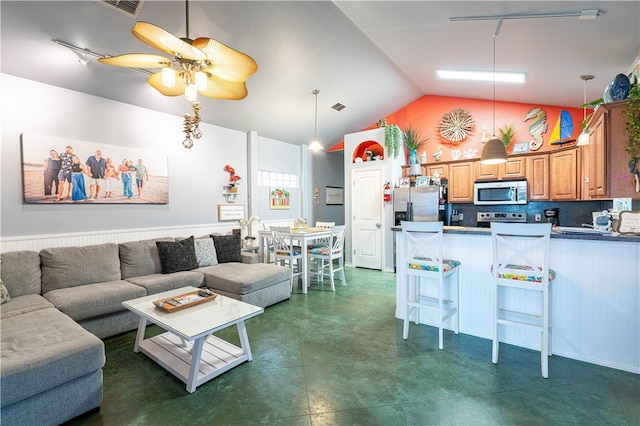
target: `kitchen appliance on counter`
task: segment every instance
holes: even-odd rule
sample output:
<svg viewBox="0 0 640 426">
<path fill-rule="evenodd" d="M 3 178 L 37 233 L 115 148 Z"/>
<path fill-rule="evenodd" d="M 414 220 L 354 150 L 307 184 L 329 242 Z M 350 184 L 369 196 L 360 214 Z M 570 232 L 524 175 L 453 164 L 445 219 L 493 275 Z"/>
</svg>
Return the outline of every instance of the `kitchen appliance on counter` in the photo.
<svg viewBox="0 0 640 426">
<path fill-rule="evenodd" d="M 439 192 L 438 221 L 443 222 L 443 225 L 447 226 L 451 225 L 450 221 L 451 217 L 451 206 L 448 202 L 448 179 L 441 179 L 439 185 Z"/>
<path fill-rule="evenodd" d="M 527 223 L 527 216 L 526 212 L 478 212 L 476 215 L 477 227 L 490 227 L 490 222 L 502 222 L 523 223 Z"/>
<path fill-rule="evenodd" d="M 394 222 L 396 226 L 400 226 L 400 222 L 405 220 L 420 221 L 438 221 L 440 200 L 440 186 L 427 186 L 425 187 L 395 188 L 393 200 L 394 212 Z M 407 212 L 409 202 L 412 206 L 412 218 L 411 211 Z"/>
<path fill-rule="evenodd" d="M 554 226 L 558 226 L 559 224 L 559 209 L 557 208 L 554 208 L 550 209 L 546 209 L 544 210 L 544 214 L 547 223 L 551 223 L 553 227 Z"/>
<path fill-rule="evenodd" d="M 476 181 L 474 184 L 474 205 L 522 205 L 527 204 L 527 179 L 520 179 L 517 180 Z"/>
</svg>

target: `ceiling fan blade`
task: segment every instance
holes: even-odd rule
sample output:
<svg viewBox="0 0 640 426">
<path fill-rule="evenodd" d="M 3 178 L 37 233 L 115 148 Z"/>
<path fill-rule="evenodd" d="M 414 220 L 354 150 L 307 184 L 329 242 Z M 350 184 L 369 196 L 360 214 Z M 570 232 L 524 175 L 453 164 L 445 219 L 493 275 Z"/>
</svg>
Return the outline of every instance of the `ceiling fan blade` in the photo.
<svg viewBox="0 0 640 426">
<path fill-rule="evenodd" d="M 246 86 L 244 82 L 233 82 L 220 79 L 214 76 L 210 76 L 207 80 L 207 89 L 203 91 L 197 91 L 202 95 L 211 98 L 233 100 L 239 100 L 245 98 L 248 93 Z"/>
<path fill-rule="evenodd" d="M 149 84 L 163 95 L 166 96 L 177 96 L 185 94 L 185 86 L 182 79 L 179 75 L 180 71 L 174 70 L 176 72 L 176 76 L 175 83 L 174 87 L 167 87 L 162 84 L 162 71 L 159 71 L 151 75 L 148 79 Z"/>
<path fill-rule="evenodd" d="M 145 69 L 152 68 L 161 68 L 169 66 L 172 62 L 167 58 L 159 55 L 145 54 L 125 54 L 121 55 L 97 59 L 101 63 L 116 66 L 135 68 L 141 68 Z"/>
<path fill-rule="evenodd" d="M 204 52 L 163 29 L 155 25 L 145 22 L 137 22 L 132 31 L 133 35 L 145 43 L 157 49 L 161 50 L 174 56 L 178 56 L 190 60 L 206 60 L 207 58 Z"/>
<path fill-rule="evenodd" d="M 193 41 L 193 45 L 205 53 L 211 64 L 206 67 L 205 71 L 212 75 L 229 82 L 242 82 L 246 81 L 248 77 L 256 71 L 258 67 L 256 62 L 249 56 L 243 53 L 233 49 L 213 39 L 207 38 L 199 38 Z"/>
</svg>

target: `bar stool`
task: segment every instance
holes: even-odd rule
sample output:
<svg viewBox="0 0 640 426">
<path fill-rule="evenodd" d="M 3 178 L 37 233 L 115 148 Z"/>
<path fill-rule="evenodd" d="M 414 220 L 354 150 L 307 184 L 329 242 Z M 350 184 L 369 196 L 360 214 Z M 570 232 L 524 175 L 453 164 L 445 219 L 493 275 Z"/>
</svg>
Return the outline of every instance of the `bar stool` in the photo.
<svg viewBox="0 0 640 426">
<path fill-rule="evenodd" d="M 404 242 L 404 252 L 407 259 L 400 272 L 406 274 L 406 301 L 404 322 L 403 339 L 408 338 L 410 312 L 415 309 L 416 315 L 416 324 L 419 324 L 420 310 L 424 308 L 436 309 L 438 313 L 439 343 L 439 349 L 443 349 L 443 329 L 444 323 L 449 317 L 454 316 L 454 333 L 459 334 L 459 260 L 443 259 L 443 222 L 416 222 L 402 221 L 401 225 Z M 421 294 L 422 278 L 430 278 L 438 281 L 438 293 L 436 297 L 427 297 Z M 445 298 L 445 280 L 453 287 L 451 291 L 455 293 L 454 300 Z M 415 277 L 415 283 L 413 286 L 411 277 Z"/>
<path fill-rule="evenodd" d="M 549 285 L 555 276 L 555 272 L 548 266 L 551 223 L 535 224 L 501 223 L 491 223 L 493 261 L 492 268 L 493 287 L 492 362 L 497 365 L 499 352 L 499 326 L 518 326 L 541 333 L 541 373 L 544 378 L 548 378 L 548 357 L 552 354 L 551 347 L 550 303 L 551 297 Z M 514 288 L 519 289 L 520 293 L 538 294 L 540 309 L 535 313 L 509 310 L 501 305 L 501 289 Z"/>
</svg>

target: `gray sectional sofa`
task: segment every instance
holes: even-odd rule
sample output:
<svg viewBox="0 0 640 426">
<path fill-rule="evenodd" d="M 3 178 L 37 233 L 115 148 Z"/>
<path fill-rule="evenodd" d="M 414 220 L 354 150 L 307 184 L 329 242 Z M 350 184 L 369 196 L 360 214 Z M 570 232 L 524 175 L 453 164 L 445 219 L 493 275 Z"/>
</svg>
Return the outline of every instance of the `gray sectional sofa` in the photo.
<svg viewBox="0 0 640 426">
<path fill-rule="evenodd" d="M 0 344 L 1 348 L 0 371 L 0 421 L 3 425 L 24 424 L 59 424 L 100 406 L 102 399 L 102 368 L 105 362 L 104 338 L 135 329 L 138 322 L 137 316 L 121 307 L 123 301 L 187 286 L 208 287 L 217 293 L 264 307 L 290 298 L 290 269 L 274 265 L 257 263 L 257 255 L 250 253 L 236 253 L 220 262 L 211 248 L 223 248 L 209 242 L 213 237 L 197 238 L 194 247 L 197 264 L 190 258 L 192 269 L 162 274 L 166 266 L 160 256 L 157 241 L 166 242 L 164 247 L 185 239 L 164 238 L 115 244 L 111 243 L 87 246 L 50 248 L 39 251 L 15 251 L 1 254 L 0 275 L 10 299 L 0 305 Z M 179 253 L 164 252 L 165 260 L 179 258 Z"/>
</svg>

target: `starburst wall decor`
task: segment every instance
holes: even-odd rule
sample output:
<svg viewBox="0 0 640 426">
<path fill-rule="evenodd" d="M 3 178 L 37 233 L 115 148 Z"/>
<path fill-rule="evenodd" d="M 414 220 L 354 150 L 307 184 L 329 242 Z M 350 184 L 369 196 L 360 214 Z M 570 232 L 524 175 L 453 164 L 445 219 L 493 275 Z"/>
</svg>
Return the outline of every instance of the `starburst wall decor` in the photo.
<svg viewBox="0 0 640 426">
<path fill-rule="evenodd" d="M 461 142 L 466 139 L 469 133 L 475 126 L 475 121 L 469 112 L 463 109 L 456 108 L 442 117 L 440 124 L 440 133 L 443 138 L 449 141 L 457 143 Z"/>
</svg>

